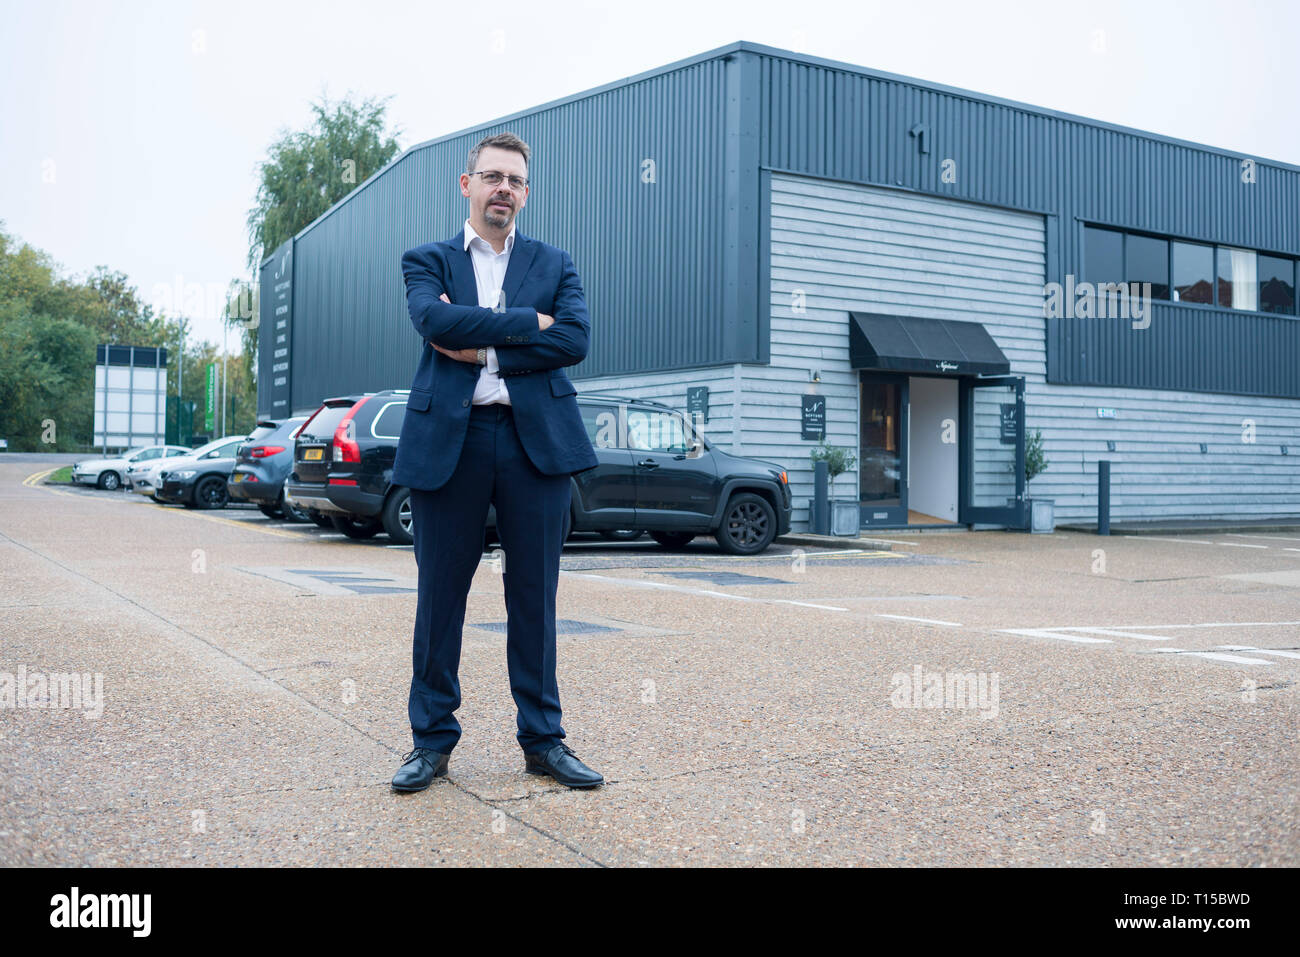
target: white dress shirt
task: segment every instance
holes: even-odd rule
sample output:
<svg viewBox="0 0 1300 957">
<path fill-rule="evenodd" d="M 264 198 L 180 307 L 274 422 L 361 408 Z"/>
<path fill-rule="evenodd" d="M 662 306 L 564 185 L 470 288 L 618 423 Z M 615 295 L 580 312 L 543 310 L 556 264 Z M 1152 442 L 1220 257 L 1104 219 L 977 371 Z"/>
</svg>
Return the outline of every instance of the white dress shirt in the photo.
<svg viewBox="0 0 1300 957">
<path fill-rule="evenodd" d="M 515 227 L 513 222 L 501 253 L 497 254 L 489 242 L 477 234 L 467 218 L 464 225 L 465 248 L 469 253 L 475 271 L 479 307 L 494 308 L 499 301 L 515 238 Z M 499 404 L 511 405 L 509 393 L 501 376 L 495 348 L 490 346 L 486 350 L 486 364 L 481 370 L 472 399 L 472 405 Z"/>
</svg>

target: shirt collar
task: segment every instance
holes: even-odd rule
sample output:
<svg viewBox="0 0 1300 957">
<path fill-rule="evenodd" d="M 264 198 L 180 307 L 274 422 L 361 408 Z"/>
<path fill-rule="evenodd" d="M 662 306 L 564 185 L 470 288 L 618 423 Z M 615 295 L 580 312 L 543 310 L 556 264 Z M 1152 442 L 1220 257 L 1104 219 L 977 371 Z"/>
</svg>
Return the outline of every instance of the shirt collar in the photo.
<svg viewBox="0 0 1300 957">
<path fill-rule="evenodd" d="M 494 254 L 496 254 L 490 243 L 474 230 L 468 218 L 464 224 L 464 247 L 467 252 L 473 240 L 479 240 Z M 511 228 L 505 242 L 504 252 L 508 253 L 512 251 L 514 243 L 516 230 L 516 224 L 512 222 Z"/>
</svg>

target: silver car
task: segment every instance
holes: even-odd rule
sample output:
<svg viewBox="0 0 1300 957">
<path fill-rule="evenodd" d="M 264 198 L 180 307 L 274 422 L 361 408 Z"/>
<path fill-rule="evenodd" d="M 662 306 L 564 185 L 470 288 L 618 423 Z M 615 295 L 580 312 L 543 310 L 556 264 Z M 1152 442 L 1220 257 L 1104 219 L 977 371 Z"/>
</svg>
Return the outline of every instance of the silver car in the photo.
<svg viewBox="0 0 1300 957">
<path fill-rule="evenodd" d="M 121 487 L 126 478 L 128 469 L 136 465 L 142 465 L 189 453 L 190 449 L 180 446 L 156 445 L 129 449 L 118 456 L 79 461 L 72 466 L 71 480 L 73 484 L 90 484 L 106 490 L 115 490 Z"/>
<path fill-rule="evenodd" d="M 159 484 L 159 474 L 163 468 L 173 470 L 181 466 L 182 462 L 196 461 L 203 458 L 233 457 L 238 446 L 247 439 L 241 435 L 221 438 L 195 449 L 183 449 L 183 456 L 158 458 L 131 465 L 127 471 L 127 481 L 131 491 L 153 497 Z"/>
</svg>

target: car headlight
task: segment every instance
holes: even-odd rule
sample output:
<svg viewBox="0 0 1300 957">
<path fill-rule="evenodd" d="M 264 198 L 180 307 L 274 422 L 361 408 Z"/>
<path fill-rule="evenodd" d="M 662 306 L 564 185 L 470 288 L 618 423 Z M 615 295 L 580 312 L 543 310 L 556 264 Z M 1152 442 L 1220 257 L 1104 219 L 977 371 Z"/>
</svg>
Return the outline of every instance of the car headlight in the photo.
<svg viewBox="0 0 1300 957">
<path fill-rule="evenodd" d="M 192 478 L 197 474 L 197 470 L 189 469 L 170 473 L 168 477 L 180 480 L 186 480 Z"/>
</svg>

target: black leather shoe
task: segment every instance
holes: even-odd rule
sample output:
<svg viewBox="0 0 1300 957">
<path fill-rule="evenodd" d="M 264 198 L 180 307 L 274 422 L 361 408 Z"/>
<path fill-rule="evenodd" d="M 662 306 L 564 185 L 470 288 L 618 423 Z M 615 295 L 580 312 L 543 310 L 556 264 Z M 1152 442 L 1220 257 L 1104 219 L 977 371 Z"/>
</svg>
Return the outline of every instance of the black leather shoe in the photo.
<svg viewBox="0 0 1300 957">
<path fill-rule="evenodd" d="M 447 774 L 449 755 L 423 748 L 416 748 L 404 758 L 404 763 L 392 779 L 391 790 L 399 792 L 415 792 L 427 789 L 435 777 L 441 777 Z"/>
<path fill-rule="evenodd" d="M 572 788 L 592 788 L 604 784 L 603 776 L 584 765 L 567 745 L 560 743 L 546 751 L 533 754 L 525 754 L 527 773 L 537 775 L 549 775 L 558 782 Z"/>
</svg>

